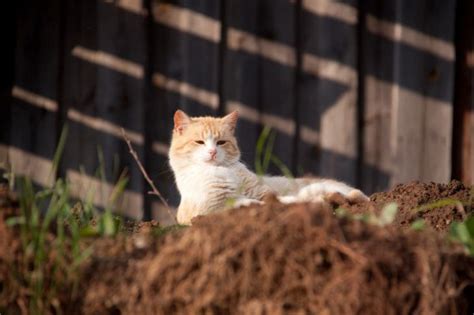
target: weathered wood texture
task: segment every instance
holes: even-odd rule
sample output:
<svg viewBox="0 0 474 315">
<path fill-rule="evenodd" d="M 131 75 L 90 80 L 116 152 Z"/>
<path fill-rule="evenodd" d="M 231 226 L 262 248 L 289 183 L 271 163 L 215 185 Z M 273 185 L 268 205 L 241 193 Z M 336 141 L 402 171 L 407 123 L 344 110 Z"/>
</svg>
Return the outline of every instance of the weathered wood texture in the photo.
<svg viewBox="0 0 474 315">
<path fill-rule="evenodd" d="M 21 175 L 27 174 L 36 179 L 41 184 L 47 184 L 47 178 L 42 177 L 43 171 L 34 166 L 30 157 L 24 156 L 21 161 L 15 159 L 6 144 L 24 152 L 30 152 L 44 159 L 52 159 L 57 139 L 58 123 L 56 114 L 57 104 L 38 99 L 31 104 L 29 100 L 33 94 L 41 94 L 46 99 L 53 99 L 57 98 L 58 72 L 60 65 L 60 38 L 59 33 L 61 0 L 50 0 L 42 3 L 27 1 L 19 1 L 17 9 L 16 30 L 15 54 L 14 59 L 9 61 L 15 65 L 13 86 L 9 86 L 12 97 L 9 103 L 2 103 L 2 120 L 6 120 L 10 130 L 2 130 L 2 145 L 3 149 L 0 158 L 2 163 L 10 166 L 17 173 Z M 17 169 L 19 165 L 29 166 L 27 168 Z"/>
<path fill-rule="evenodd" d="M 126 167 L 130 179 L 128 187 L 131 192 L 142 196 L 144 183 L 139 171 L 136 167 L 120 134 L 120 127 L 125 128 L 131 135 L 136 149 L 142 156 L 144 151 L 144 94 L 143 65 L 146 53 L 145 22 L 141 15 L 121 8 L 114 4 L 101 1 L 89 0 L 85 1 L 65 1 L 65 14 L 69 17 L 63 26 L 66 34 L 63 49 L 64 57 L 62 83 L 62 99 L 60 100 L 66 123 L 69 127 L 69 136 L 65 150 L 63 166 L 67 170 L 82 170 L 89 176 L 94 176 L 113 184 L 117 181 L 122 169 Z M 141 213 L 143 205 L 139 198 L 127 203 L 134 217 Z M 99 190 L 96 194 L 107 194 Z M 107 200 L 108 196 L 104 195 L 102 199 Z"/>
<path fill-rule="evenodd" d="M 226 1 L 227 37 L 228 48 L 224 64 L 225 78 L 225 89 L 226 111 L 239 110 L 242 118 L 237 136 L 242 139 L 249 139 L 242 143 L 243 159 L 250 165 L 254 164 L 255 147 L 257 138 L 261 131 L 261 123 L 264 122 L 273 128 L 278 139 L 274 144 L 273 153 L 279 157 L 289 167 L 293 164 L 291 151 L 295 134 L 295 124 L 293 120 L 294 96 L 294 75 L 295 55 L 293 47 L 294 43 L 294 6 L 285 0 L 271 1 L 260 0 L 251 2 L 235 1 Z M 272 167 L 268 172 L 276 172 L 278 168 Z"/>
<path fill-rule="evenodd" d="M 259 90 L 261 89 L 262 80 L 257 79 L 261 77 L 261 71 L 260 56 L 254 53 L 250 53 L 244 49 L 252 44 L 258 50 L 258 45 L 256 37 L 250 37 L 244 38 L 245 34 L 236 32 L 237 29 L 244 30 L 249 34 L 256 34 L 259 28 L 258 21 L 259 23 L 258 13 L 259 1 L 246 1 L 233 0 L 226 1 L 225 8 L 226 29 L 227 43 L 223 64 L 224 80 L 223 95 L 221 96 L 225 102 L 225 111 L 229 112 L 234 110 L 238 110 L 242 118 L 239 122 L 239 124 L 236 134 L 239 139 L 249 139 L 239 143 L 243 161 L 250 166 L 254 166 L 255 145 L 261 129 L 258 123 L 261 119 L 261 106 Z"/>
<path fill-rule="evenodd" d="M 456 75 L 454 111 L 454 125 L 458 127 L 454 129 L 453 142 L 453 176 L 467 182 L 474 183 L 474 36 L 465 30 L 474 30 L 474 2 L 467 0 L 458 0 L 456 28 L 456 44 L 457 48 L 456 59 Z"/>
<path fill-rule="evenodd" d="M 363 68 L 365 96 L 364 107 L 364 158 L 368 167 L 363 169 L 363 185 L 368 190 L 377 190 L 396 183 L 417 179 L 428 181 L 445 181 L 450 178 L 451 160 L 452 115 L 454 72 L 454 37 L 455 1 L 391 1 L 387 2 L 367 1 L 363 42 Z M 385 173 L 390 174 L 390 179 L 386 178 Z"/>
<path fill-rule="evenodd" d="M 8 162 L 8 148 L 4 145 L 10 141 L 10 134 L 12 130 L 12 118 L 11 114 L 12 106 L 12 97 L 11 93 L 15 75 L 15 67 L 14 60 L 15 62 L 16 39 L 16 16 L 12 14 L 6 16 L 4 21 L 6 26 L 0 29 L 0 36 L 4 39 L 5 45 L 5 57 L 0 60 L 0 68 L 3 69 L 3 73 L 0 77 L 0 105 L 0 127 L 0 162 Z M 4 168 L 7 165 L 3 165 Z"/>
<path fill-rule="evenodd" d="M 396 104 L 395 129 L 396 134 L 394 158 L 394 166 L 392 183 L 402 182 L 415 179 L 438 181 L 445 181 L 450 177 L 451 155 L 452 119 L 453 86 L 454 80 L 454 48 L 452 44 L 454 39 L 454 23 L 445 21 L 454 21 L 455 1 L 443 1 L 415 2 L 406 0 L 401 3 L 401 14 L 397 22 L 407 26 L 400 31 L 400 41 L 409 40 L 414 29 L 423 34 L 415 42 L 422 47 L 408 47 L 400 43 L 398 58 L 397 90 L 398 104 Z M 441 50 L 435 46 L 436 41 L 442 41 Z M 446 55 L 436 55 L 434 50 L 428 48 L 436 47 L 437 51 Z M 421 45 L 426 42 L 426 47 Z"/>
<path fill-rule="evenodd" d="M 333 177 L 356 184 L 357 144 L 358 131 L 357 126 L 357 74 L 356 70 L 357 52 L 357 1 L 346 1 L 343 6 L 345 10 L 342 16 L 335 15 L 340 8 L 341 3 L 330 1 L 315 1 L 305 0 L 301 2 L 303 7 L 299 28 L 301 33 L 302 79 L 298 87 L 299 98 L 300 134 L 298 150 L 299 166 L 303 173 L 311 173 L 327 177 Z M 327 34 L 338 34 L 328 39 Z"/>
<path fill-rule="evenodd" d="M 446 181 L 453 177 L 472 182 L 474 177 L 474 96 L 474 62 L 472 26 L 474 8 L 468 0 L 444 1 L 440 0 L 344 1 L 314 0 L 200 1 L 110 0 L 63 1 L 49 0 L 40 4 L 30 0 L 22 0 L 18 5 L 14 34 L 16 42 L 10 56 L 14 74 L 4 74 L 3 94 L 1 111 L 0 162 L 10 162 L 15 155 L 23 175 L 32 175 L 38 184 L 47 185 L 43 169 L 51 160 L 63 123 L 69 125 L 69 136 L 60 173 L 74 180 L 85 180 L 85 185 L 105 180 L 104 196 L 94 199 L 102 208 L 121 168 L 128 168 L 130 180 L 124 199 L 124 208 L 129 216 L 167 220 L 162 204 L 147 194 L 147 188 L 120 135 L 120 127 L 125 128 L 147 169 L 166 198 L 175 207 L 179 200 L 167 159 L 173 113 L 178 107 L 194 115 L 214 115 L 238 109 L 241 117 L 237 133 L 244 162 L 252 168 L 254 164 L 257 139 L 264 125 L 271 126 L 277 136 L 273 153 L 297 175 L 310 174 L 331 177 L 356 184 L 369 193 L 411 179 Z M 268 171 L 278 173 L 278 166 Z"/>
</svg>

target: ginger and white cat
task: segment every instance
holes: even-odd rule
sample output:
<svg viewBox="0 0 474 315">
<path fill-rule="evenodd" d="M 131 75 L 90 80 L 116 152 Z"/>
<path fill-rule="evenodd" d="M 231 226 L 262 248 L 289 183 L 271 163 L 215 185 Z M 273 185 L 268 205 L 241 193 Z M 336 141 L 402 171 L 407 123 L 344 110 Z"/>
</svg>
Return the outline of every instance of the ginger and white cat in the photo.
<svg viewBox="0 0 474 315">
<path fill-rule="evenodd" d="M 191 224 L 191 219 L 197 216 L 225 210 L 231 207 L 261 203 L 266 194 L 275 194 L 282 203 L 305 202 L 324 202 L 325 196 L 336 192 L 351 201 L 364 200 L 368 199 L 362 192 L 343 183 L 331 179 L 301 178 L 294 179 L 278 176 L 269 176 L 259 177 L 247 168 L 240 160 L 240 151 L 234 134 L 239 114 L 235 111 L 222 118 L 208 117 L 190 117 L 179 109 L 174 116 L 174 127 L 169 154 L 170 165 L 174 173 L 181 200 L 177 214 L 178 222 L 182 224 Z"/>
</svg>

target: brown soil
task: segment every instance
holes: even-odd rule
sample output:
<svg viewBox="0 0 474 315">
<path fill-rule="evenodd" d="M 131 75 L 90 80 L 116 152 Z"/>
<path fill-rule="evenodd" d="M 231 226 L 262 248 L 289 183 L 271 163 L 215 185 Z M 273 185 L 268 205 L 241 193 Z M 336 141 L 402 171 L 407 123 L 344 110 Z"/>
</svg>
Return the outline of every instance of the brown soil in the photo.
<svg viewBox="0 0 474 315">
<path fill-rule="evenodd" d="M 369 225 L 361 221 L 334 217 L 333 208 L 308 204 L 285 206 L 271 199 L 265 206 L 237 209 L 230 212 L 197 218 L 192 227 L 159 238 L 155 236 L 156 223 L 147 223 L 128 227 L 129 232 L 115 239 L 99 239 L 94 241 L 95 250 L 93 256 L 83 267 L 77 296 L 72 300 L 63 300 L 61 304 L 66 314 L 231 314 L 235 313 L 250 314 L 467 314 L 474 295 L 474 258 L 468 257 L 460 246 L 447 241 L 445 235 L 436 230 L 446 230 L 446 220 L 459 220 L 469 213 L 469 206 L 447 206 L 413 214 L 412 209 L 439 199 L 449 197 L 466 201 L 470 199 L 468 188 L 456 181 L 447 185 L 412 183 L 395 187 L 391 192 L 374 194 L 370 203 L 343 206 L 352 212 L 377 211 L 388 201 L 397 201 L 401 207 L 394 225 L 386 227 Z M 28 295 L 5 291 L 12 276 L 4 267 L 11 254 L 11 240 L 4 241 L 3 235 L 12 235 L 10 230 L 5 229 L 0 214 L 0 310 L 6 306 L 4 296 L 9 297 L 8 305 L 26 304 Z M 433 228 L 420 231 L 404 228 L 419 216 L 425 218 Z"/>
<path fill-rule="evenodd" d="M 8 190 L 8 186 L 4 184 L 0 184 L 0 313 L 3 307 L 7 309 L 12 313 L 19 313 L 22 308 L 26 307 L 25 303 L 28 298 L 27 293 L 11 274 L 12 271 L 10 267 L 18 262 L 18 258 L 21 254 L 21 244 L 17 234 L 5 224 L 6 219 L 17 214 L 18 203 L 16 197 Z"/>
<path fill-rule="evenodd" d="M 466 186 L 459 181 L 454 180 L 447 184 L 413 182 L 406 184 L 399 184 L 389 191 L 376 193 L 371 196 L 369 202 L 350 205 L 346 203 L 342 207 L 347 209 L 353 213 L 364 213 L 366 212 L 379 213 L 384 206 L 391 202 L 395 202 L 398 206 L 399 210 L 395 219 L 394 224 L 401 227 L 407 227 L 417 219 L 423 219 L 428 226 L 440 231 L 445 231 L 453 221 L 460 221 L 466 218 L 474 209 L 471 205 L 474 197 L 474 193 L 471 187 Z M 450 205 L 436 206 L 435 203 L 440 201 Z M 432 205 L 432 206 L 422 210 L 421 206 Z"/>
</svg>

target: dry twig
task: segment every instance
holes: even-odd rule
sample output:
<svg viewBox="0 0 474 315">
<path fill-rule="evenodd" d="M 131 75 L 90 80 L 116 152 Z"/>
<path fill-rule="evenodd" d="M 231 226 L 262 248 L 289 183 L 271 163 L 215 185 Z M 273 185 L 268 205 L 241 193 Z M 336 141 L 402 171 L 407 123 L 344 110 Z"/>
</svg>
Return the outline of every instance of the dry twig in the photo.
<svg viewBox="0 0 474 315">
<path fill-rule="evenodd" d="M 136 152 L 133 148 L 130 140 L 127 136 L 125 131 L 122 127 L 121 129 L 123 137 L 128 146 L 129 150 L 130 153 L 137 163 L 140 170 L 145 179 L 153 190 L 148 193 L 157 196 L 165 206 L 168 213 L 173 219 L 176 223 L 178 223 L 176 218 L 173 214 L 167 202 L 156 187 L 144 168 L 138 157 L 138 156 Z"/>
</svg>

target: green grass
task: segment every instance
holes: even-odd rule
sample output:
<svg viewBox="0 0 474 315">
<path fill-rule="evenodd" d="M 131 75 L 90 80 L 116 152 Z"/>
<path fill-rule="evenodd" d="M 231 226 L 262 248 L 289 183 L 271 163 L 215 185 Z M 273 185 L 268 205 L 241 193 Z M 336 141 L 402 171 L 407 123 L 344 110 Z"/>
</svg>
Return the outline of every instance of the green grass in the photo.
<svg viewBox="0 0 474 315">
<path fill-rule="evenodd" d="M 462 244 L 469 255 L 474 256 L 474 215 L 470 215 L 467 219 L 461 222 L 452 222 L 449 227 L 448 238 L 450 241 Z M 398 207 L 395 203 L 390 203 L 384 207 L 378 216 L 372 213 L 368 213 L 352 215 L 343 208 L 339 208 L 335 210 L 336 216 L 353 220 L 360 220 L 364 222 L 382 227 L 392 223 L 395 219 Z M 419 209 L 427 210 L 448 205 L 456 205 L 462 202 L 453 199 L 449 200 L 445 199 L 419 207 Z M 410 226 L 411 230 L 420 231 L 425 230 L 427 226 L 424 219 L 416 219 Z"/>
<path fill-rule="evenodd" d="M 449 227 L 449 231 L 448 236 L 451 241 L 462 244 L 469 255 L 474 256 L 474 215 L 470 214 L 463 222 L 452 222 Z M 446 206 L 454 206 L 457 208 L 464 209 L 462 214 L 465 215 L 471 213 L 471 208 L 473 203 L 474 193 L 474 186 L 472 186 L 469 199 L 468 201 L 463 201 L 451 198 L 444 198 L 431 203 L 425 204 L 413 209 L 414 212 L 427 211 Z M 416 230 L 420 230 L 425 229 L 426 225 L 423 219 L 419 219 L 412 223 L 411 227 Z"/>
<path fill-rule="evenodd" d="M 159 226 L 152 229 L 152 234 L 157 237 L 161 237 L 170 233 L 174 233 L 175 232 L 180 231 L 190 226 L 178 224 L 173 224 L 175 225 L 165 226 L 163 227 Z"/>
<path fill-rule="evenodd" d="M 353 214 L 348 213 L 348 211 L 342 207 L 335 209 L 335 216 L 342 218 L 348 218 L 354 220 L 359 220 L 365 222 L 369 224 L 380 226 L 382 227 L 391 224 L 395 220 L 398 209 L 398 205 L 395 203 L 389 203 L 383 207 L 379 215 L 373 213 Z"/>
<path fill-rule="evenodd" d="M 32 314 L 56 313 L 61 314 L 58 295 L 67 293 L 73 295 L 78 294 L 77 287 L 79 276 L 79 266 L 93 253 L 93 248 L 82 240 L 91 237 L 113 237 L 119 232 L 123 220 L 112 213 L 127 184 L 128 180 L 125 171 L 120 175 L 109 198 L 106 210 L 102 214 L 92 203 L 94 193 L 92 190 L 86 199 L 77 201 L 71 194 L 70 184 L 67 180 L 60 178 L 55 179 L 51 187 L 35 188 L 30 178 L 16 178 L 11 171 L 7 176 L 11 181 L 12 189 L 19 192 L 19 215 L 6 219 L 6 224 L 17 231 L 21 242 L 21 253 L 18 257 L 20 261 L 11 268 L 17 284 L 25 289 L 29 298 L 28 312 Z M 49 176 L 48 183 L 57 176 L 58 168 L 65 145 L 67 136 L 67 128 L 64 128 L 57 146 Z M 99 161 L 103 159 L 99 152 Z M 99 173 L 104 177 L 103 171 Z"/>
<path fill-rule="evenodd" d="M 470 205 L 470 202 L 463 202 L 459 200 L 451 198 L 443 198 L 424 205 L 422 205 L 414 209 L 413 208 L 413 212 L 419 212 L 430 211 L 430 210 L 446 206 L 463 206 Z"/>
<path fill-rule="evenodd" d="M 474 256 L 474 215 L 472 215 L 462 222 L 453 222 L 450 226 L 449 232 L 449 236 L 451 240 L 462 244 L 465 248 L 466 252 L 473 256 Z"/>
<path fill-rule="evenodd" d="M 273 154 L 273 150 L 276 138 L 276 134 L 269 126 L 265 126 L 260 135 L 257 141 L 256 148 L 255 166 L 256 174 L 260 176 L 264 176 L 267 172 L 271 164 L 273 163 L 285 177 L 292 178 L 294 177 L 290 170 L 278 157 Z"/>
<path fill-rule="evenodd" d="M 6 224 L 18 235 L 21 245 L 20 252 L 16 257 L 16 261 L 10 267 L 15 287 L 20 291 L 25 292 L 28 297 L 28 314 L 62 314 L 60 302 L 60 297 L 70 300 L 79 293 L 78 288 L 81 266 L 93 253 L 91 238 L 115 237 L 120 233 L 126 233 L 122 218 L 113 214 L 128 183 L 128 178 L 126 170 L 119 173 L 119 156 L 114 157 L 112 169 L 113 176 L 117 179 L 113 189 L 109 196 L 104 211 L 100 211 L 93 203 L 95 192 L 91 187 L 82 200 L 77 200 L 71 191 L 71 184 L 67 179 L 57 178 L 58 170 L 66 143 L 68 130 L 66 126 L 62 132 L 54 155 L 48 181 L 53 183 L 50 187 L 36 188 L 29 178 L 21 177 L 17 178 L 12 170 L 3 175 L 9 180 L 11 190 L 19 193 L 19 215 L 6 219 Z M 104 182 L 106 178 L 105 159 L 102 150 L 98 146 L 97 157 L 100 165 L 94 175 Z M 166 227 L 154 226 L 150 233 L 157 237 L 183 229 L 182 224 Z M 85 170 L 81 167 L 80 172 L 85 175 Z M 2 306 L 0 300 L 0 313 L 3 313 Z M 6 168 L 5 164 L 0 166 Z"/>
<path fill-rule="evenodd" d="M 118 234 L 121 224 L 121 219 L 112 214 L 112 206 L 108 208 L 101 214 L 90 202 L 76 201 L 72 198 L 68 181 L 61 179 L 57 179 L 51 188 L 35 189 L 30 179 L 26 178 L 19 178 L 18 183 L 20 210 L 20 216 L 8 218 L 5 224 L 18 229 L 21 242 L 22 253 L 20 262 L 17 266 L 13 266 L 20 282 L 28 289 L 30 297 L 29 312 L 33 314 L 47 313 L 54 308 L 60 314 L 57 295 L 66 288 L 73 297 L 77 292 L 77 286 L 79 274 L 79 266 L 91 255 L 93 250 L 91 246 L 85 246 L 86 242 L 82 242 L 84 238 L 93 237 L 112 237 Z M 125 188 L 126 178 L 120 178 L 110 198 L 111 206 Z"/>
</svg>

